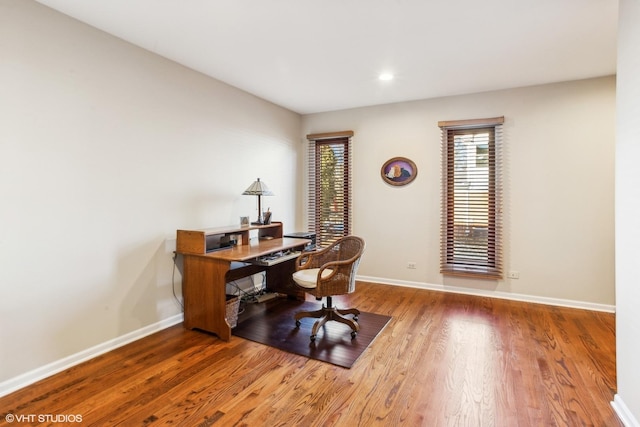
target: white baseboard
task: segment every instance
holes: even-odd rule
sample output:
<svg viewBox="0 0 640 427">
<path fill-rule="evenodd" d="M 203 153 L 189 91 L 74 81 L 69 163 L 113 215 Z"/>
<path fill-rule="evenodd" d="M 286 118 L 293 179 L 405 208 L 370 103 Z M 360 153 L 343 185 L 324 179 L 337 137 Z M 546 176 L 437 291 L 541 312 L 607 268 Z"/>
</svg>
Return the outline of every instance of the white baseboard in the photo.
<svg viewBox="0 0 640 427">
<path fill-rule="evenodd" d="M 0 397 L 7 395 L 17 390 L 76 365 L 110 351 L 127 344 L 179 323 L 183 321 L 183 314 L 181 313 L 156 323 L 131 332 L 82 351 L 59 360 L 53 362 L 0 383 Z"/>
<path fill-rule="evenodd" d="M 625 404 L 620 396 L 616 394 L 613 401 L 611 403 L 612 406 L 625 427 L 640 427 L 640 424 Z"/>
<path fill-rule="evenodd" d="M 357 280 L 375 283 L 417 288 L 431 290 L 495 298 L 526 302 L 565 307 L 582 309 L 605 312 L 615 313 L 615 306 L 581 301 L 552 298 L 505 292 L 440 285 L 421 282 L 416 282 L 386 279 L 377 277 L 363 276 L 357 276 Z"/>
</svg>

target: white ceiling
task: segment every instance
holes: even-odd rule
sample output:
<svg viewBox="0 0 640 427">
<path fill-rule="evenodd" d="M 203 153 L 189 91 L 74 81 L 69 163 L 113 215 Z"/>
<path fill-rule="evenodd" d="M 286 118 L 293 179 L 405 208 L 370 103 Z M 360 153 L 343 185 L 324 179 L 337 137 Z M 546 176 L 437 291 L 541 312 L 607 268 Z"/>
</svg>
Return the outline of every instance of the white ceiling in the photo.
<svg viewBox="0 0 640 427">
<path fill-rule="evenodd" d="M 132 43 L 291 110 L 303 114 L 579 79 L 615 74 L 618 0 L 226 0 L 36 0 L 41 3 Z M 392 72 L 396 79 L 384 83 L 376 78 L 383 72 Z"/>
</svg>

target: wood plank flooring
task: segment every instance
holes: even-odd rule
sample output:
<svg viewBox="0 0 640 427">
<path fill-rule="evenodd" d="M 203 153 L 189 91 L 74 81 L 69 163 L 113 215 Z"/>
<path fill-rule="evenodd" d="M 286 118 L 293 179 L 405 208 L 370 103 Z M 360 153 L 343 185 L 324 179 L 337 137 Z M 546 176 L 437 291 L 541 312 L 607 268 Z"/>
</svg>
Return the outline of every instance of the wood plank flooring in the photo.
<svg viewBox="0 0 640 427">
<path fill-rule="evenodd" d="M 391 321 L 350 370 L 287 353 L 234 336 L 230 342 L 177 325 L 89 361 L 0 399 L 0 425 L 54 425 L 35 419 L 30 423 L 7 422 L 7 415 L 81 416 L 82 422 L 67 425 L 288 426 L 622 426 L 610 405 L 616 390 L 615 339 L 615 319 L 613 314 L 359 282 L 355 294 L 333 299 L 339 305 L 357 306 L 360 310 L 393 316 Z"/>
</svg>

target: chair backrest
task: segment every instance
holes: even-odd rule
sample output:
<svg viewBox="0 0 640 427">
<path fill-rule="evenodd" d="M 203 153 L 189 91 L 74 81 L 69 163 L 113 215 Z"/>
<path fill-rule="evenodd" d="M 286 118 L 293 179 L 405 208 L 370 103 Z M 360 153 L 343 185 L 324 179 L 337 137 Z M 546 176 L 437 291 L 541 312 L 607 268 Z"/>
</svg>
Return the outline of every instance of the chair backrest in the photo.
<svg viewBox="0 0 640 427">
<path fill-rule="evenodd" d="M 328 268 L 334 271 L 334 274 L 325 279 L 320 279 L 316 288 L 316 296 L 326 296 L 350 293 L 355 290 L 355 282 L 356 274 L 360 261 L 365 249 L 365 243 L 362 238 L 355 236 L 347 236 L 340 239 L 327 247 L 321 268 Z"/>
</svg>

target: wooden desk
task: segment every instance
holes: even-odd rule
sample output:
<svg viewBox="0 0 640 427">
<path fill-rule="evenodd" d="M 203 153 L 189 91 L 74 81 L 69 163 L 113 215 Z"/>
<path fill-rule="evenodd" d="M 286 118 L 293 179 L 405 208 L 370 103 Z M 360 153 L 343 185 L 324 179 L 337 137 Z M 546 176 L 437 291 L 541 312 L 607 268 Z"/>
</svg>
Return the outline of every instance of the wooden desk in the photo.
<svg viewBox="0 0 640 427">
<path fill-rule="evenodd" d="M 183 272 L 184 326 L 190 329 L 199 329 L 216 334 L 220 338 L 228 341 L 231 336 L 231 328 L 226 319 L 226 283 L 244 277 L 266 270 L 267 287 L 270 290 L 286 294 L 296 298 L 304 298 L 304 292 L 298 290 L 292 282 L 291 276 L 295 268 L 295 258 L 269 267 L 248 263 L 259 257 L 291 249 L 301 249 L 310 242 L 306 239 L 282 238 L 282 223 L 275 223 L 267 226 L 254 226 L 238 228 L 227 227 L 197 230 L 177 230 L 176 252 L 183 256 Z M 237 235 L 242 236 L 237 245 L 229 248 L 206 253 L 206 240 L 216 236 L 230 236 Z M 259 237 L 250 240 L 249 231 L 258 229 Z"/>
</svg>

